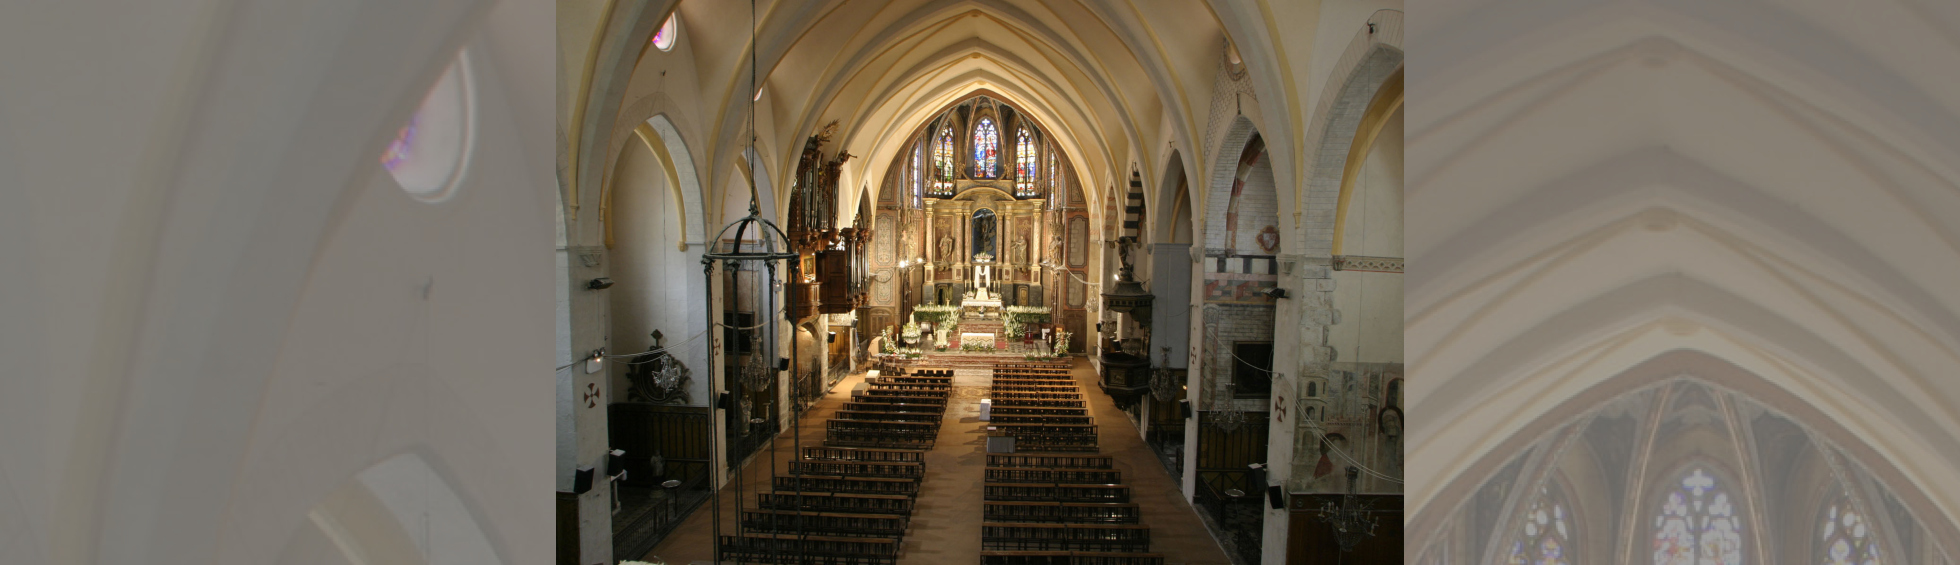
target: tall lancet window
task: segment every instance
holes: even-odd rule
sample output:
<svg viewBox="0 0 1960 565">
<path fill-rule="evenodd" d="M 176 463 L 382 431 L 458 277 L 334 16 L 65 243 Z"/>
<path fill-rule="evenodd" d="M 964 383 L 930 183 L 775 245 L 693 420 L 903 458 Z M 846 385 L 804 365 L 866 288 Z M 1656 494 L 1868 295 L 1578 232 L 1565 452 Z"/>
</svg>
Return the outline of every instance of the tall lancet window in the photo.
<svg viewBox="0 0 1960 565">
<path fill-rule="evenodd" d="M 1517 536 L 1510 547 L 1507 563 L 1526 563 L 1536 565 L 1569 565 L 1573 560 L 1576 529 L 1561 490 L 1549 487 L 1542 489 L 1534 504 L 1522 518 Z"/>
<path fill-rule="evenodd" d="M 1739 565 L 1743 563 L 1742 525 L 1734 501 L 1703 468 L 1694 468 L 1681 478 L 1677 488 L 1670 489 L 1654 521 L 1653 558 L 1654 565 Z"/>
<path fill-rule="evenodd" d="M 1038 175 L 1038 151 L 1031 132 L 1024 126 L 1017 129 L 1017 137 L 1015 158 L 1016 162 L 1016 198 L 1031 198 L 1037 195 L 1035 184 L 1035 180 Z"/>
<path fill-rule="evenodd" d="M 1883 561 L 1876 540 L 1876 533 L 1872 531 L 1869 522 L 1853 506 L 1849 498 L 1840 492 L 1827 506 L 1821 517 L 1819 561 L 1826 565 L 1881 565 Z"/>
<path fill-rule="evenodd" d="M 981 118 L 974 130 L 973 154 L 974 158 L 974 178 L 996 178 L 997 160 L 999 151 L 997 127 L 991 118 Z"/>
<path fill-rule="evenodd" d="M 1052 145 L 1048 151 L 1048 164 L 1047 169 L 1049 173 L 1047 177 L 1049 200 L 1049 209 L 1059 208 L 1060 198 L 1065 180 L 1058 165 L 1056 150 Z"/>
<path fill-rule="evenodd" d="M 920 143 L 915 146 L 910 163 L 909 177 L 907 180 L 910 184 L 913 208 L 923 208 L 922 201 L 924 182 L 924 143 Z"/>
<path fill-rule="evenodd" d="M 943 127 L 934 142 L 932 153 L 932 157 L 934 165 L 934 177 L 930 193 L 934 197 L 950 197 L 952 193 L 952 182 L 954 169 L 953 160 L 953 133 L 950 125 Z"/>
</svg>

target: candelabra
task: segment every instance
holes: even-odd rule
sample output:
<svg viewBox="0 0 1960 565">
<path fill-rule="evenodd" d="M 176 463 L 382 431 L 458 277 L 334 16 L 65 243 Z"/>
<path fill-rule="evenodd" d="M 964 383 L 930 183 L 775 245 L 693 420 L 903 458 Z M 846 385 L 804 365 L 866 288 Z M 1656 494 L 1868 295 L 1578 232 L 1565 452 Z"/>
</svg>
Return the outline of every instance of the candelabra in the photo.
<svg viewBox="0 0 1960 565">
<path fill-rule="evenodd" d="M 1153 372 L 1153 377 L 1151 383 L 1151 392 L 1158 401 L 1170 401 L 1177 391 L 1176 373 L 1169 366 L 1170 347 L 1162 347 L 1162 360 L 1160 364 Z"/>
<path fill-rule="evenodd" d="M 1348 480 L 1347 492 L 1338 505 L 1331 501 L 1323 502 L 1318 515 L 1319 519 L 1330 524 L 1334 529 L 1338 543 L 1344 552 L 1350 551 L 1364 539 L 1373 535 L 1379 519 L 1371 515 L 1371 510 L 1368 504 L 1360 501 L 1356 493 L 1356 486 L 1359 469 L 1349 465 L 1346 469 L 1346 476 Z"/>
<path fill-rule="evenodd" d="M 1221 403 L 1215 390 L 1212 411 L 1212 425 L 1219 430 L 1229 433 L 1235 431 L 1246 423 L 1248 419 L 1248 415 L 1231 400 L 1236 383 L 1228 383 L 1227 392 L 1223 395 L 1224 399 Z"/>
</svg>

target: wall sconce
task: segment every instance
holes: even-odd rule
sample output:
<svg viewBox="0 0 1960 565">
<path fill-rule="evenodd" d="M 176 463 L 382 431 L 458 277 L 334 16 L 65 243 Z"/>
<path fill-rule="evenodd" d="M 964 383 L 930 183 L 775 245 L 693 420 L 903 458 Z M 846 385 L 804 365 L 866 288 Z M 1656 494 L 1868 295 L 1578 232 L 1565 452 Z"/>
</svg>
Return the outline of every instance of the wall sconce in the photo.
<svg viewBox="0 0 1960 565">
<path fill-rule="evenodd" d="M 603 368 L 603 362 L 604 348 L 594 350 L 592 354 L 585 362 L 587 374 L 599 373 Z"/>
<path fill-rule="evenodd" d="M 599 290 L 609 288 L 615 284 L 609 277 L 599 277 L 588 282 L 587 288 L 593 290 Z"/>
</svg>

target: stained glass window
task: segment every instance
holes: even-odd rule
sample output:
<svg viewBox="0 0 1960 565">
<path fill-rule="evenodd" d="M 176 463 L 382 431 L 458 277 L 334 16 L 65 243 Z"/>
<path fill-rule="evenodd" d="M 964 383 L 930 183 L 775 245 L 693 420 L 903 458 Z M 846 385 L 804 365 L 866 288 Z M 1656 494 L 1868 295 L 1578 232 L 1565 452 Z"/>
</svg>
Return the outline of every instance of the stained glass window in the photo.
<svg viewBox="0 0 1960 565">
<path fill-rule="evenodd" d="M 1055 147 L 1050 146 L 1048 153 L 1048 167 L 1049 175 L 1047 176 L 1050 205 L 1051 209 L 1058 208 L 1064 180 L 1058 165 Z"/>
<path fill-rule="evenodd" d="M 1719 488 L 1715 479 L 1700 468 L 1695 468 L 1680 480 L 1678 489 L 1671 489 L 1654 521 L 1653 549 L 1655 565 L 1739 565 L 1743 564 L 1742 547 L 1742 524 L 1735 505 L 1727 492 Z"/>
<path fill-rule="evenodd" d="M 973 149 L 975 178 L 994 178 L 997 164 L 998 150 L 998 134 L 996 126 L 991 118 L 981 118 L 975 128 Z"/>
<path fill-rule="evenodd" d="M 1568 565 L 1573 561 L 1575 533 L 1561 490 L 1546 487 L 1540 493 L 1536 501 L 1523 518 L 1518 537 L 1512 542 L 1507 563 L 1511 565 Z"/>
<path fill-rule="evenodd" d="M 1035 180 L 1038 175 L 1038 151 L 1031 132 L 1025 126 L 1018 128 L 1015 159 L 1016 163 L 1016 198 L 1030 198 L 1036 196 Z"/>
<path fill-rule="evenodd" d="M 1820 546 L 1821 562 L 1827 565 L 1881 565 L 1882 561 L 1878 545 L 1867 521 L 1850 503 L 1849 499 L 1840 493 L 1828 507 L 1822 518 L 1822 525 L 1820 533 Z"/>
<path fill-rule="evenodd" d="M 923 159 L 924 149 L 924 142 L 916 145 L 912 156 L 909 173 L 912 196 L 912 203 L 914 208 L 921 208 L 924 182 L 924 163 Z"/>
<path fill-rule="evenodd" d="M 953 133 L 950 126 L 944 126 L 935 140 L 932 153 L 935 173 L 930 193 L 936 197 L 952 196 L 953 162 Z"/>
</svg>

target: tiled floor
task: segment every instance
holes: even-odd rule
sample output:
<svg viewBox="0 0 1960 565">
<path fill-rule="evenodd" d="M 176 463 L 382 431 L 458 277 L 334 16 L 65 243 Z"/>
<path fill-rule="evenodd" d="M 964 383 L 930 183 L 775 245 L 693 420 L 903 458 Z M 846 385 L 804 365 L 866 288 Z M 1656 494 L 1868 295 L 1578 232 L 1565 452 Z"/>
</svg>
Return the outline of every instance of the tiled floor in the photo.
<svg viewBox="0 0 1960 565">
<path fill-rule="evenodd" d="M 925 455 L 927 469 L 899 562 L 905 565 L 961 565 L 977 563 L 983 510 L 984 426 L 977 418 L 979 398 L 951 398 L 935 447 Z M 1166 564 L 1225 565 L 1230 563 L 1135 428 L 1095 386 L 1095 377 L 1086 360 L 1077 359 L 1074 376 L 1084 391 L 1099 428 L 1101 454 L 1112 456 L 1141 509 L 1143 522 L 1152 528 L 1152 551 L 1166 555 Z M 671 564 L 706 562 L 711 558 L 710 508 L 704 504 L 651 553 Z M 803 418 L 801 437 L 803 446 L 819 446 L 823 439 L 823 424 L 863 378 L 857 375 L 844 380 Z M 752 507 L 757 489 L 766 489 L 770 480 L 768 451 L 763 451 L 743 472 L 743 496 Z M 722 529 L 725 536 L 733 533 L 739 504 L 732 484 L 722 493 Z M 778 472 L 785 472 L 794 451 L 789 433 L 776 440 Z"/>
</svg>

